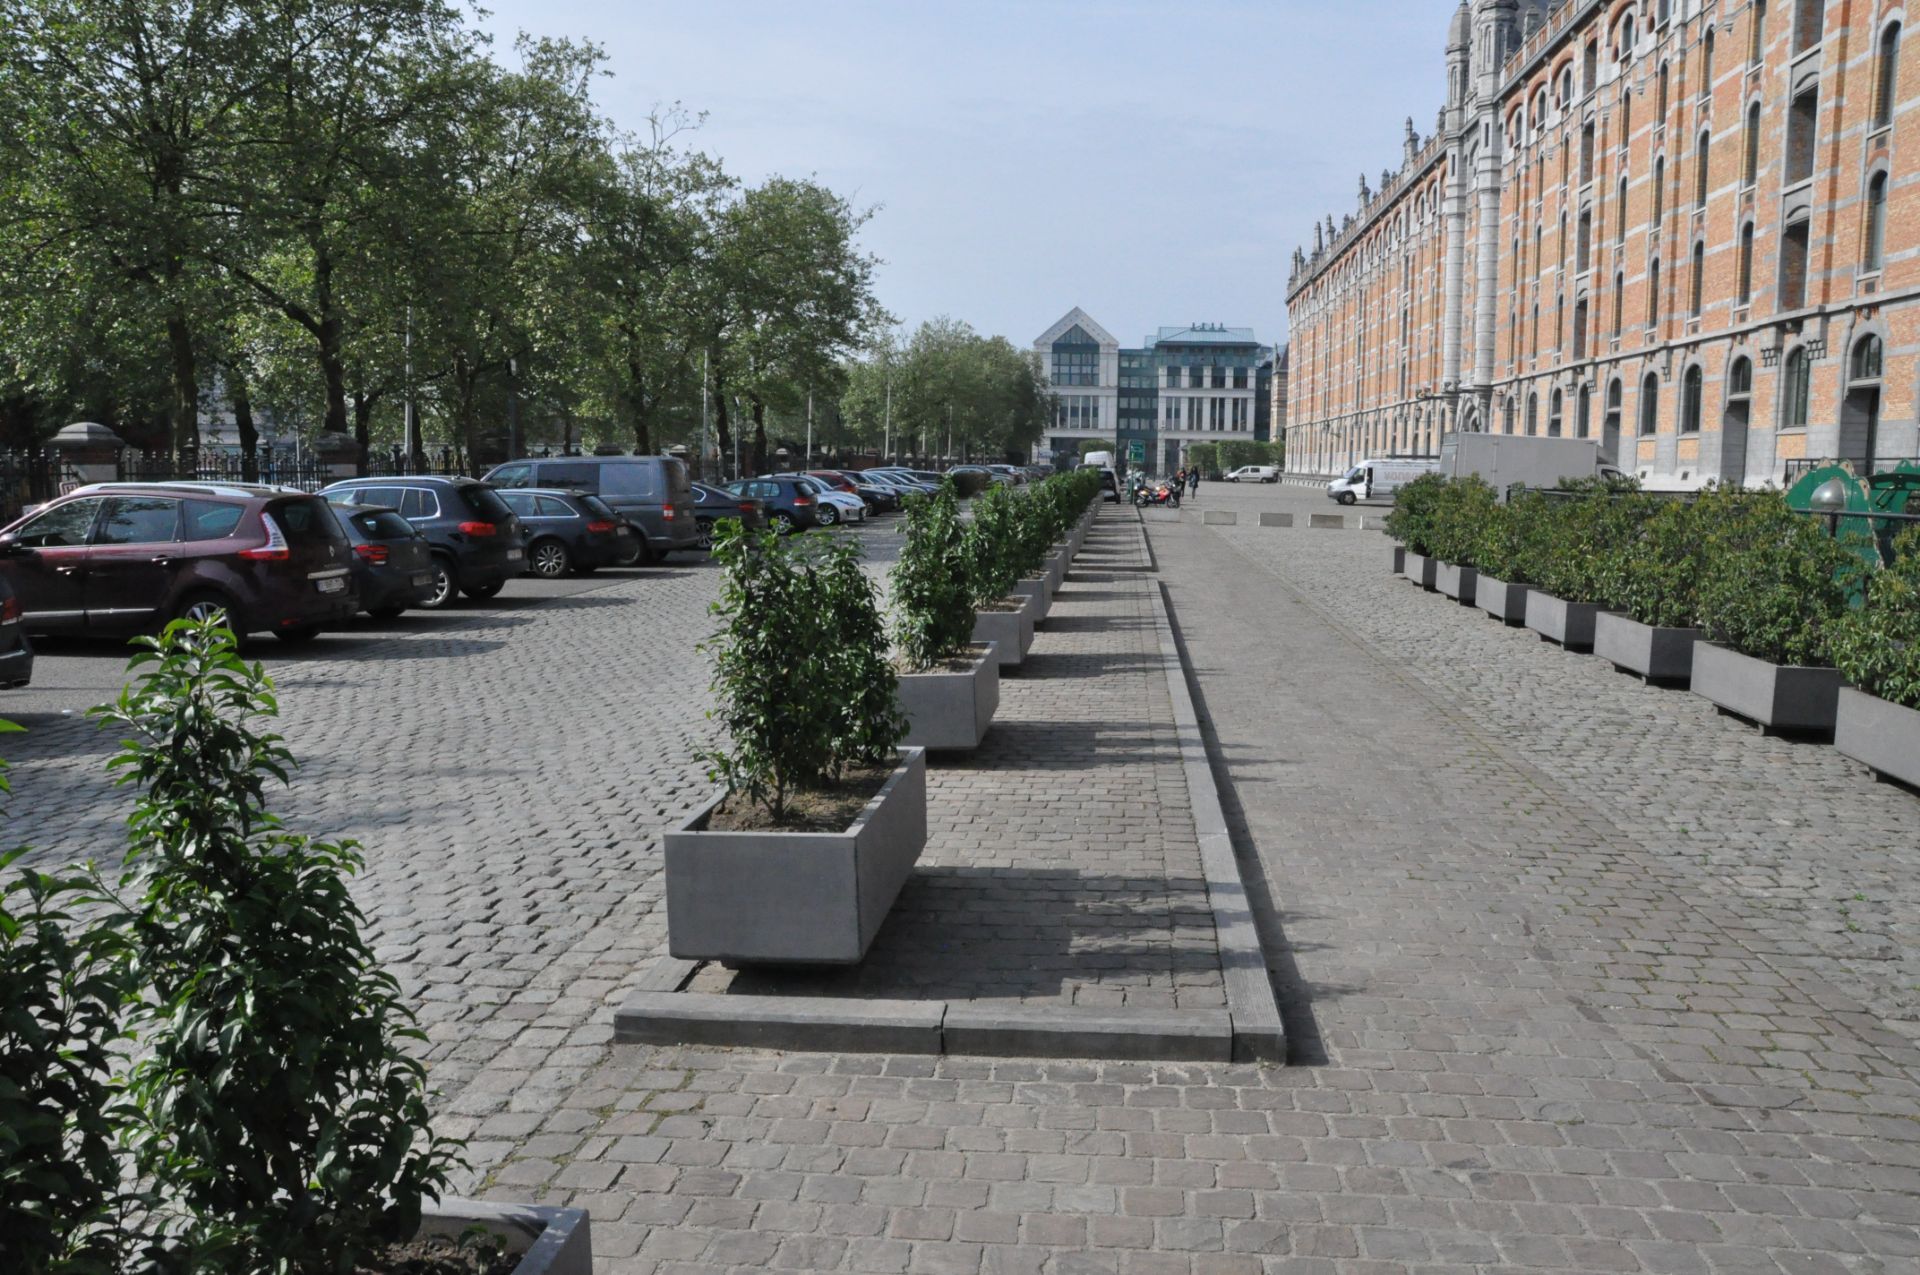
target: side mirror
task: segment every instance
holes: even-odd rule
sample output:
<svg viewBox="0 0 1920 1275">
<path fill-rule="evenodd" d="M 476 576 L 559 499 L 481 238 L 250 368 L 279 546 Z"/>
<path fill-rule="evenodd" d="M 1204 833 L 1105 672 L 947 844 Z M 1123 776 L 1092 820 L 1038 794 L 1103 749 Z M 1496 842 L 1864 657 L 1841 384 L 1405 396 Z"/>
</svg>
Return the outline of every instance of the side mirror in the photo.
<svg viewBox="0 0 1920 1275">
<path fill-rule="evenodd" d="M 7 558 L 29 556 L 32 552 L 31 548 L 22 544 L 16 535 L 12 534 L 0 535 L 0 558 Z"/>
</svg>

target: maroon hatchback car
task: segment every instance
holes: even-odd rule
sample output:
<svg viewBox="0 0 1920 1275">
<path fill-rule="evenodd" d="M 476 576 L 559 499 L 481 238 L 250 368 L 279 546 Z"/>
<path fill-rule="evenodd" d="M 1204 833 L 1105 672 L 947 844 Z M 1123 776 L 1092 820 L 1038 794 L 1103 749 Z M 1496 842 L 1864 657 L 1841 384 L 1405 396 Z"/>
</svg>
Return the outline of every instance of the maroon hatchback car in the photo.
<svg viewBox="0 0 1920 1275">
<path fill-rule="evenodd" d="M 205 618 L 221 610 L 237 635 L 268 631 L 291 643 L 313 637 L 322 626 L 351 617 L 357 608 L 348 541 L 323 498 L 253 484 L 181 483 L 99 483 L 63 496 L 0 530 L 0 571 L 19 599 L 23 627 L 34 633 L 123 633 L 156 628 L 175 618 Z"/>
</svg>

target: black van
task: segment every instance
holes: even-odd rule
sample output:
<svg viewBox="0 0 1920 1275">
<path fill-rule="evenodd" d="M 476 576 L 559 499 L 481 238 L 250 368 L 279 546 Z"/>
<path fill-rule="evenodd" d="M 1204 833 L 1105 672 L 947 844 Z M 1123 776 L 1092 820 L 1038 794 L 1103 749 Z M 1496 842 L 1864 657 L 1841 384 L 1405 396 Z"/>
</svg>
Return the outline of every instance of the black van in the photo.
<svg viewBox="0 0 1920 1275">
<path fill-rule="evenodd" d="M 697 550 L 701 538 L 689 475 L 685 464 L 674 457 L 617 455 L 524 459 L 507 462 L 490 470 L 483 480 L 499 488 L 562 488 L 596 495 L 634 529 L 640 553 L 646 561 L 658 561 L 674 550 Z"/>
</svg>

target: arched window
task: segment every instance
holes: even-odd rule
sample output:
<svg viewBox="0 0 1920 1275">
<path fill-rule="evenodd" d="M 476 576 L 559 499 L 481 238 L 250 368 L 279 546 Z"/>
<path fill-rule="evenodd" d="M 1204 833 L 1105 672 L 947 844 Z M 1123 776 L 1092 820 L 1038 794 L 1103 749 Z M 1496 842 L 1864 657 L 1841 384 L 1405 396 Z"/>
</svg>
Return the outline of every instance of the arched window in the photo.
<svg viewBox="0 0 1920 1275">
<path fill-rule="evenodd" d="M 1745 306 L 1750 303 L 1752 295 L 1755 237 L 1755 224 L 1749 221 L 1744 226 L 1741 233 L 1738 268 L 1738 290 L 1739 304 Z"/>
<path fill-rule="evenodd" d="M 1560 437 L 1562 433 L 1562 422 L 1563 394 L 1561 390 L 1557 388 L 1551 393 L 1547 434 L 1551 437 Z"/>
<path fill-rule="evenodd" d="M 1599 48 L 1598 39 L 1588 41 L 1584 50 L 1583 73 L 1583 88 L 1589 94 L 1597 88 L 1598 81 Z"/>
<path fill-rule="evenodd" d="M 1649 274 L 1648 301 L 1646 324 L 1650 327 L 1654 326 L 1658 321 L 1661 305 L 1661 262 L 1656 258 L 1650 263 Z"/>
<path fill-rule="evenodd" d="M 1617 378 L 1611 381 L 1608 389 L 1603 427 L 1606 437 L 1617 438 L 1622 424 L 1623 412 L 1623 383 Z"/>
<path fill-rule="evenodd" d="M 1735 360 L 1729 369 L 1727 393 L 1729 397 L 1738 397 L 1750 395 L 1752 390 L 1752 365 L 1749 359 L 1743 357 Z"/>
<path fill-rule="evenodd" d="M 1689 310 L 1691 315 L 1696 318 L 1701 315 L 1704 302 L 1704 269 L 1705 247 L 1704 241 L 1698 241 L 1693 247 L 1691 263 L 1691 276 L 1689 282 Z"/>
<path fill-rule="evenodd" d="M 1744 133 L 1744 150 L 1742 176 L 1743 187 L 1752 187 L 1757 181 L 1760 146 L 1761 106 L 1759 102 L 1754 102 L 1748 108 Z"/>
<path fill-rule="evenodd" d="M 1527 399 L 1525 422 L 1525 435 L 1530 436 L 1537 435 L 1538 399 L 1537 393 L 1530 392 Z"/>
<path fill-rule="evenodd" d="M 1883 366 L 1883 341 L 1877 334 L 1867 334 L 1856 343 L 1850 360 L 1849 377 L 1851 381 L 1877 380 L 1881 378 Z"/>
<path fill-rule="evenodd" d="M 1508 397 L 1503 400 L 1503 434 L 1512 435 L 1515 429 L 1515 403 L 1513 397 Z"/>
<path fill-rule="evenodd" d="M 1792 186 L 1811 179 L 1816 159 L 1815 150 L 1819 103 L 1817 84 L 1807 88 L 1793 99 L 1789 109 L 1784 179 L 1785 185 Z"/>
<path fill-rule="evenodd" d="M 1661 234 L 1664 213 L 1664 188 L 1665 166 L 1664 156 L 1655 160 L 1652 177 L 1652 201 L 1651 224 L 1653 235 L 1657 237 Z"/>
<path fill-rule="evenodd" d="M 1626 236 L 1628 219 L 1627 214 L 1627 205 L 1629 186 L 1628 178 L 1622 175 L 1618 187 L 1616 205 L 1616 218 L 1615 237 L 1617 245 L 1624 245 Z"/>
<path fill-rule="evenodd" d="M 1779 305 L 1782 310 L 1799 310 L 1807 305 L 1807 280 L 1810 237 L 1810 219 L 1803 216 L 1786 227 L 1782 233 L 1780 253 L 1780 267 Z"/>
<path fill-rule="evenodd" d="M 1897 103 L 1898 87 L 1898 66 L 1902 25 L 1896 22 L 1889 25 L 1882 33 L 1878 47 L 1875 101 L 1872 127 L 1876 130 L 1890 127 Z"/>
<path fill-rule="evenodd" d="M 1867 193 L 1863 242 L 1863 268 L 1870 271 L 1878 270 L 1883 266 L 1888 182 L 1888 172 L 1882 171 L 1876 173 L 1869 181 Z"/>
<path fill-rule="evenodd" d="M 1703 371 L 1697 364 L 1688 368 L 1683 377 L 1680 428 L 1680 433 L 1699 433 L 1703 407 Z"/>
<path fill-rule="evenodd" d="M 1657 432 L 1658 418 L 1658 400 L 1659 386 L 1657 374 L 1649 373 L 1643 379 L 1640 398 L 1638 434 L 1644 437 L 1652 436 Z"/>
<path fill-rule="evenodd" d="M 1624 63 L 1631 55 L 1637 42 L 1637 34 L 1633 16 L 1630 11 L 1620 24 L 1619 35 L 1616 45 L 1616 57 Z"/>
<path fill-rule="evenodd" d="M 1786 358 L 1783 380 L 1781 428 L 1800 428 L 1807 424 L 1810 394 L 1810 362 L 1804 348 L 1795 347 Z"/>
<path fill-rule="evenodd" d="M 1711 134 L 1703 131 L 1700 135 L 1696 152 L 1696 174 L 1695 203 L 1696 211 L 1704 211 L 1707 205 L 1710 189 L 1710 168 Z"/>
<path fill-rule="evenodd" d="M 1670 69 L 1667 63 L 1662 63 L 1658 69 L 1655 121 L 1655 128 L 1664 127 L 1667 121 L 1670 98 Z"/>
<path fill-rule="evenodd" d="M 1619 271 L 1614 278 L 1613 297 L 1612 332 L 1616 338 L 1622 333 L 1624 322 L 1625 274 Z"/>
<path fill-rule="evenodd" d="M 1768 0 L 1752 0 L 1749 19 L 1749 63 L 1758 64 L 1764 51 L 1766 21 Z"/>
</svg>

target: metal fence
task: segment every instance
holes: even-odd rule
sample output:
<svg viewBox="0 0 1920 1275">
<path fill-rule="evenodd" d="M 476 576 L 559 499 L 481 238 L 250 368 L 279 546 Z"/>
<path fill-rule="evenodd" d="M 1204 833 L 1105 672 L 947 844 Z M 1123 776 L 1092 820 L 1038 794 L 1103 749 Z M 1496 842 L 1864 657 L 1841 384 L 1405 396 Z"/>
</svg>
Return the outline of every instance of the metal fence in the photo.
<svg viewBox="0 0 1920 1275">
<path fill-rule="evenodd" d="M 1790 486 L 1800 477 L 1819 468 L 1840 463 L 1834 459 L 1796 458 L 1785 461 L 1784 484 Z M 1873 473 L 1888 472 L 1902 465 L 1920 466 L 1920 457 L 1900 458 L 1887 458 L 1881 457 L 1864 467 L 1858 462 L 1854 462 L 1856 473 L 1864 468 Z"/>
<path fill-rule="evenodd" d="M 26 510 L 78 485 L 78 477 L 55 452 L 39 450 L 0 450 L 0 524 L 11 522 Z"/>
<path fill-rule="evenodd" d="M 116 480 L 128 482 L 159 482 L 178 481 L 256 483 L 315 491 L 333 480 L 332 470 L 311 453 L 288 451 L 263 451 L 251 454 L 225 451 L 141 452 L 123 451 L 116 464 Z"/>
</svg>

